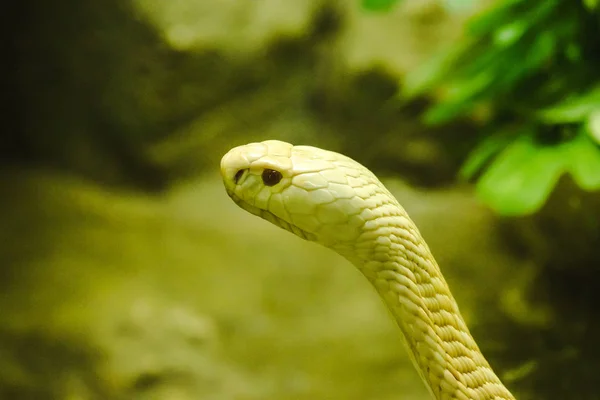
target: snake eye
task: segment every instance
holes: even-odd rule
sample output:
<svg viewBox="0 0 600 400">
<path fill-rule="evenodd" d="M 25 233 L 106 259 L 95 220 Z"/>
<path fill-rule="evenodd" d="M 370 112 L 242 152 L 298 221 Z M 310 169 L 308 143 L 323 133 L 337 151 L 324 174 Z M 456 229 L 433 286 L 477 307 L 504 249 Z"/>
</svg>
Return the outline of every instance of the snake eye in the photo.
<svg viewBox="0 0 600 400">
<path fill-rule="evenodd" d="M 237 184 L 243 175 L 246 170 L 245 169 L 241 169 L 237 171 L 233 179 L 235 184 Z"/>
<path fill-rule="evenodd" d="M 281 181 L 282 177 L 282 176 L 281 172 L 275 170 L 269 169 L 265 169 L 262 174 L 262 178 L 263 182 L 266 186 L 273 186 L 277 184 Z"/>
</svg>

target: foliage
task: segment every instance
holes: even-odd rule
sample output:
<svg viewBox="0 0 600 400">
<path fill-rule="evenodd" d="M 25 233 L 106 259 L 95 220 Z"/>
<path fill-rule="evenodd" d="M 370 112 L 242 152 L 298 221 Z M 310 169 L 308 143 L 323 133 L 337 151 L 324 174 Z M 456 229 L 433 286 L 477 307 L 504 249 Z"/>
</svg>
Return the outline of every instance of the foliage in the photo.
<svg viewBox="0 0 600 400">
<path fill-rule="evenodd" d="M 395 4 L 399 2 L 399 0 L 361 0 L 361 4 L 364 9 L 371 11 L 387 11 L 391 9 Z"/>
<path fill-rule="evenodd" d="M 534 212 L 542 206 L 561 176 L 568 173 L 583 190 L 600 190 L 600 27 L 600 0 L 500 0 L 491 8 L 475 17 L 467 24 L 465 37 L 453 48 L 431 60 L 421 68 L 409 74 L 404 81 L 402 97 L 409 99 L 426 94 L 436 93 L 441 94 L 438 102 L 424 114 L 426 124 L 442 124 L 456 118 L 475 115 L 483 109 L 490 114 L 483 122 L 480 143 L 466 160 L 460 173 L 462 178 L 476 180 L 477 193 L 497 212 L 507 215 L 520 215 Z"/>
</svg>

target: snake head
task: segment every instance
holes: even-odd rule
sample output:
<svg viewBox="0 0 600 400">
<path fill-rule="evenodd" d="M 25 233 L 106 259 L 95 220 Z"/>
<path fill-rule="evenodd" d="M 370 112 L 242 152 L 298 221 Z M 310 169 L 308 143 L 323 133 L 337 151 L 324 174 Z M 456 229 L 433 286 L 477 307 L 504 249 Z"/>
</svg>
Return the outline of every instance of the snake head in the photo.
<svg viewBox="0 0 600 400">
<path fill-rule="evenodd" d="M 391 195 L 383 193 L 383 187 L 372 173 L 354 160 L 337 153 L 308 146 L 296 146 L 280 141 L 271 140 L 258 143 L 252 143 L 231 149 L 221 160 L 221 172 L 227 193 L 240 207 L 277 225 L 305 239 L 319 242 L 330 247 L 337 247 L 356 242 L 359 236 L 364 233 L 369 221 L 374 218 L 372 210 L 386 202 Z"/>
</svg>

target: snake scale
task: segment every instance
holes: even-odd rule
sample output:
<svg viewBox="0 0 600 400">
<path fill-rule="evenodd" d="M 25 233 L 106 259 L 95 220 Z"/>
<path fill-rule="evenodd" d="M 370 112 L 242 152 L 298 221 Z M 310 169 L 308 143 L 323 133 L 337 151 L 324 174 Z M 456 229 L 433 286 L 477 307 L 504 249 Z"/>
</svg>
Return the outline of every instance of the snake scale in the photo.
<svg viewBox="0 0 600 400">
<path fill-rule="evenodd" d="M 440 400 L 506 400 L 515 399 L 491 368 L 472 337 L 437 263 L 418 229 L 395 198 L 371 171 L 352 159 L 341 154 L 309 146 L 296 146 L 281 141 L 270 140 L 236 147 L 224 155 L 221 161 L 221 171 L 226 191 L 236 204 L 247 211 L 258 216 L 307 240 L 319 243 L 334 250 L 354 264 L 375 287 L 396 320 L 412 360 L 433 398 Z"/>
</svg>

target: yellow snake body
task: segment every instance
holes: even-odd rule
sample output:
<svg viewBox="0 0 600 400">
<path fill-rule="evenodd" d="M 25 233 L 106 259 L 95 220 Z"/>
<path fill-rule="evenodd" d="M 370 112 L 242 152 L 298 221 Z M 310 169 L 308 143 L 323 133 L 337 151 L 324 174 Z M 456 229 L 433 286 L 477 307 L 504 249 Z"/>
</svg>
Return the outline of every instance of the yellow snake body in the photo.
<svg viewBox="0 0 600 400">
<path fill-rule="evenodd" d="M 306 239 L 320 243 L 336 251 L 355 265 L 374 286 L 390 310 L 400 328 L 412 359 L 434 399 L 485 400 L 490 399 L 503 400 L 515 399 L 490 367 L 470 333 L 438 265 L 416 226 L 398 202 L 373 173 L 357 162 L 341 154 L 308 146 L 296 146 L 280 141 L 271 140 L 260 143 L 253 143 L 233 148 L 221 160 L 221 172 L 227 193 L 240 207 Z"/>
</svg>

